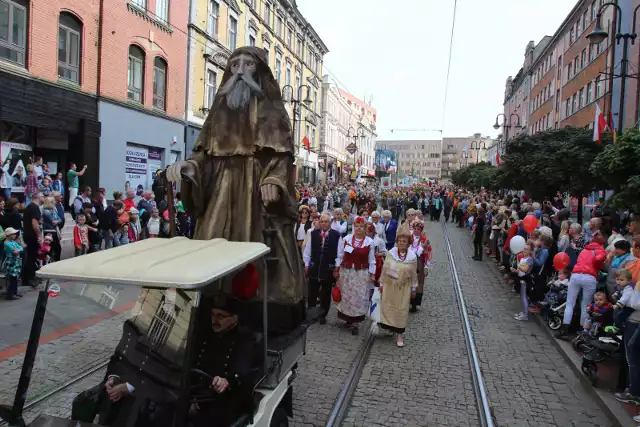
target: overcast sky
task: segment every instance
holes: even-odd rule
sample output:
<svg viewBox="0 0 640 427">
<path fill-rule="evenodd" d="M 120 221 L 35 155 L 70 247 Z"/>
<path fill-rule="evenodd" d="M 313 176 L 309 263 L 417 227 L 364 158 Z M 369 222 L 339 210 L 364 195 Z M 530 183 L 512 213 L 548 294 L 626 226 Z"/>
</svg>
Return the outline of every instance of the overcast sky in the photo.
<svg viewBox="0 0 640 427">
<path fill-rule="evenodd" d="M 448 96 L 443 124 L 443 107 L 454 0 L 297 0 L 298 7 L 331 51 L 325 57 L 325 72 L 337 79 L 339 84 L 359 98 L 372 97 L 372 104 L 377 110 L 378 139 L 439 139 L 439 132 L 390 132 L 391 129 L 442 129 L 447 137 L 465 137 L 480 131 L 483 135 L 495 136 L 497 132 L 492 127 L 497 113 L 501 113 L 506 79 L 510 75 L 514 77 L 522 65 L 526 45 L 531 39 L 537 43 L 545 35 L 552 35 L 578 0 L 458 0 Z"/>
</svg>

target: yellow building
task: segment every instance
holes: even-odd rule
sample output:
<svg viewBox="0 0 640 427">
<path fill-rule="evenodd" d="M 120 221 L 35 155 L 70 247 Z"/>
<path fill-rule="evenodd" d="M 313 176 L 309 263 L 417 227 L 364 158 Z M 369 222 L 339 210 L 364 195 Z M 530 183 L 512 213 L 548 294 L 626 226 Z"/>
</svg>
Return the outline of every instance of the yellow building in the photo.
<svg viewBox="0 0 640 427">
<path fill-rule="evenodd" d="M 298 149 L 305 136 L 310 140 L 311 152 L 299 148 L 298 170 L 299 176 L 315 175 L 320 134 L 322 71 L 323 58 L 328 49 L 313 28 L 300 13 L 294 0 L 193 0 L 189 18 L 189 34 L 188 63 L 189 75 L 187 91 L 187 154 L 191 151 L 210 108 L 222 78 L 227 60 L 234 49 L 245 45 L 260 46 L 267 52 L 270 66 L 283 91 L 284 100 L 308 101 L 297 103 L 291 102 L 287 103 L 289 114 L 293 118 L 293 106 L 297 106 L 301 112 L 295 123 L 296 132 L 295 139 Z"/>
</svg>

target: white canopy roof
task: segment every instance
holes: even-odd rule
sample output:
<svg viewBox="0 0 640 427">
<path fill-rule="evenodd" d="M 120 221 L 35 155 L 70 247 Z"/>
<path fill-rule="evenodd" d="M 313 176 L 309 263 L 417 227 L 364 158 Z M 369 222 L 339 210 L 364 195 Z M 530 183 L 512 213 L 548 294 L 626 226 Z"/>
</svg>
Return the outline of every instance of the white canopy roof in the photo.
<svg viewBox="0 0 640 427">
<path fill-rule="evenodd" d="M 231 242 L 224 239 L 202 240 L 191 240 L 184 237 L 176 237 L 170 239 L 154 238 L 49 264 L 40 269 L 37 274 L 40 278 L 61 280 L 80 281 L 87 283 L 116 284 L 168 288 L 193 289 L 202 287 L 239 269 L 271 251 L 264 243 Z"/>
</svg>

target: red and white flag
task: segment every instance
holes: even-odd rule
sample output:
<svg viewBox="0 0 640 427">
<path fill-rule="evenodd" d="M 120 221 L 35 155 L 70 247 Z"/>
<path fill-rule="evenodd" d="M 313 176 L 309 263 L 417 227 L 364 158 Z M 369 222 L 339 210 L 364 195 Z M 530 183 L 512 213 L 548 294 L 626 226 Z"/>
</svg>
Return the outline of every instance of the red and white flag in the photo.
<svg viewBox="0 0 640 427">
<path fill-rule="evenodd" d="M 593 141 L 600 143 L 602 142 L 602 135 L 607 125 L 606 119 L 604 115 L 600 109 L 598 104 L 596 104 L 596 109 L 593 128 L 594 133 L 593 134 Z"/>
</svg>

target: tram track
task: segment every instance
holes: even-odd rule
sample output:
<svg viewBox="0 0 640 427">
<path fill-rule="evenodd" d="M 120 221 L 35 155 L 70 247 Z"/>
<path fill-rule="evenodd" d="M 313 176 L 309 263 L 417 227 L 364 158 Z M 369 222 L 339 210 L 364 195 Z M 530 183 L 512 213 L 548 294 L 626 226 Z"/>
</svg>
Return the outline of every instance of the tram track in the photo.
<svg viewBox="0 0 640 427">
<path fill-rule="evenodd" d="M 494 418 L 491 406 L 488 398 L 488 394 L 479 360 L 476 344 L 474 339 L 473 332 L 458 273 L 447 228 L 445 222 L 441 222 L 442 226 L 447 255 L 454 286 L 454 291 L 457 301 L 462 324 L 467 352 L 478 413 L 481 427 L 494 427 Z"/>
</svg>

